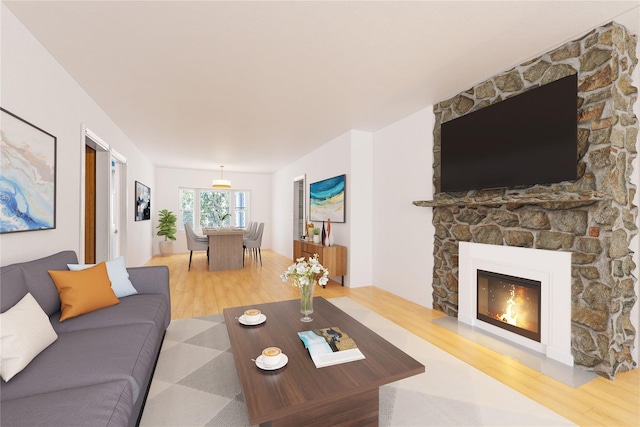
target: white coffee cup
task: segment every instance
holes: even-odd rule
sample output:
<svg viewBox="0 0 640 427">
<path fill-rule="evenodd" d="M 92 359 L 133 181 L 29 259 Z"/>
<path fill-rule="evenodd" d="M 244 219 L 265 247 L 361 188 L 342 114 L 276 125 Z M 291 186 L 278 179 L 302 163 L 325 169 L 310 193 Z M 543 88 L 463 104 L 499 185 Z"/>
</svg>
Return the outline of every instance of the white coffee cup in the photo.
<svg viewBox="0 0 640 427">
<path fill-rule="evenodd" d="M 277 347 L 268 347 L 262 351 L 262 362 L 265 366 L 272 367 L 277 365 L 282 359 L 282 350 Z"/>
<path fill-rule="evenodd" d="M 249 309 L 244 312 L 244 320 L 248 323 L 254 323 L 258 321 L 260 319 L 261 311 L 257 309 Z"/>
</svg>

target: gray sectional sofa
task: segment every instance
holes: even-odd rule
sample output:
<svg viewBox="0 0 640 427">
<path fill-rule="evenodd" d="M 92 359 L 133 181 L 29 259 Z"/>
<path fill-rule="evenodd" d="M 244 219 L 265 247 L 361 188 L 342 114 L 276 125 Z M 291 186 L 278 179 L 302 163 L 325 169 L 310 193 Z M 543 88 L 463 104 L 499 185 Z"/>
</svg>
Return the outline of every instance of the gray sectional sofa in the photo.
<svg viewBox="0 0 640 427">
<path fill-rule="evenodd" d="M 14 426 L 133 426 L 138 423 L 166 329 L 171 317 L 168 267 L 160 266 L 128 268 L 129 279 L 139 294 L 120 298 L 118 304 L 65 320 L 60 322 L 60 301 L 57 289 L 47 270 L 67 270 L 67 264 L 77 264 L 77 257 L 73 251 L 64 251 L 51 256 L 31 261 L 2 267 L 0 271 L 0 313 L 4 313 L 16 304 L 29 292 L 48 316 L 58 338 L 38 355 L 20 372 L 8 381 L 0 380 L 0 423 L 3 427 Z"/>
</svg>

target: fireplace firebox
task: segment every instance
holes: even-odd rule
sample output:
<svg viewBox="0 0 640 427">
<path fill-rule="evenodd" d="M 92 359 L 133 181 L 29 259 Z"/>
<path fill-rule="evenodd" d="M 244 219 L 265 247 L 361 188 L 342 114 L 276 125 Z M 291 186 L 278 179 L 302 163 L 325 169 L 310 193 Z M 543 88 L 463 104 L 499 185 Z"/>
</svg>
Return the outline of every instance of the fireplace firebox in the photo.
<svg viewBox="0 0 640 427">
<path fill-rule="evenodd" d="M 520 335 L 535 341 L 541 342 L 541 282 L 524 278 L 516 277 L 477 269 L 477 319 Z"/>
</svg>

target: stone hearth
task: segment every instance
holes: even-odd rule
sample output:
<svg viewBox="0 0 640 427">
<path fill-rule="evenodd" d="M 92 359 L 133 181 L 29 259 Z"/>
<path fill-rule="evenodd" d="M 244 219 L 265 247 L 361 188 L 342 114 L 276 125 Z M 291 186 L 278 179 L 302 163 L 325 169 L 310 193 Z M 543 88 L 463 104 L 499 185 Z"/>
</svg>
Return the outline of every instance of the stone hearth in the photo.
<svg viewBox="0 0 640 427">
<path fill-rule="evenodd" d="M 637 89 L 632 84 L 631 74 L 638 61 L 635 55 L 637 40 L 621 25 L 610 23 L 556 49 L 498 75 L 434 106 L 434 182 L 436 193 L 434 200 L 413 202 L 419 206 L 433 207 L 433 222 L 435 229 L 433 289 L 434 308 L 453 316 L 458 316 L 458 242 L 469 242 L 569 252 L 571 257 L 571 351 L 575 364 L 608 378 L 638 366 L 632 355 L 637 326 L 629 314 L 636 302 L 633 253 L 629 248 L 631 239 L 637 234 L 637 207 L 633 202 L 637 188 L 631 180 L 632 163 L 637 154 L 638 121 L 632 110 L 637 98 Z M 520 189 L 440 193 L 440 127 L 442 123 L 571 74 L 578 73 L 578 177 L 576 181 Z"/>
</svg>

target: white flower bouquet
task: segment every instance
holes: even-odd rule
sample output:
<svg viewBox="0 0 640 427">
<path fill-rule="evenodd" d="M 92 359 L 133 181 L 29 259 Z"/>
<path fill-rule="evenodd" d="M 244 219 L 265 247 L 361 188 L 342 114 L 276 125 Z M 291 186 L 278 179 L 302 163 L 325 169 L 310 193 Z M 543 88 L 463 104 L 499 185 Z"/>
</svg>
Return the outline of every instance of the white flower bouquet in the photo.
<svg viewBox="0 0 640 427">
<path fill-rule="evenodd" d="M 316 253 L 313 257 L 309 257 L 306 261 L 304 257 L 296 259 L 296 263 L 292 264 L 280 277 L 285 282 L 289 280 L 289 278 L 293 278 L 293 285 L 299 287 L 306 286 L 312 284 L 316 281 L 321 285 L 324 286 L 328 283 L 328 270 L 318 262 L 318 256 Z"/>
<path fill-rule="evenodd" d="M 316 254 L 307 260 L 303 257 L 296 260 L 296 263 L 291 265 L 281 276 L 281 279 L 286 282 L 289 278 L 293 278 L 293 285 L 298 287 L 301 293 L 300 310 L 304 316 L 300 319 L 303 322 L 311 322 L 313 319 L 309 316 L 313 311 L 313 293 L 316 282 L 323 286 L 327 284 L 328 280 L 328 270 L 318 262 L 318 255 Z"/>
</svg>

